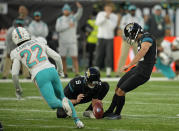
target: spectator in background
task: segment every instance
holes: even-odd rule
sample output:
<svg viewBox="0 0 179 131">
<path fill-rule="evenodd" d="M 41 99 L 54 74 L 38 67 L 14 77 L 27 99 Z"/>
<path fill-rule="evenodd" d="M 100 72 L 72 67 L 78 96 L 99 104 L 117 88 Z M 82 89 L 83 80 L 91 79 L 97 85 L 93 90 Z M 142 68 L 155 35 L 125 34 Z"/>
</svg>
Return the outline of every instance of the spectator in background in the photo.
<svg viewBox="0 0 179 131">
<path fill-rule="evenodd" d="M 157 46 L 159 47 L 161 44 L 161 43 L 163 40 L 165 33 L 165 23 L 164 19 L 161 15 L 162 9 L 160 5 L 155 5 L 154 8 L 154 12 L 149 18 L 147 22 L 146 21 L 145 30 L 146 30 L 151 33 L 153 34 L 156 39 Z"/>
<path fill-rule="evenodd" d="M 96 14 L 94 11 L 93 13 L 87 21 L 87 23 L 85 27 L 86 34 L 87 36 L 87 41 L 86 39 L 87 43 L 87 48 L 86 46 L 87 50 L 89 59 L 88 67 L 92 67 L 93 65 L 94 56 L 94 52 L 96 48 L 96 44 L 98 40 L 97 36 L 98 30 L 98 26 L 94 23 L 96 22 L 95 18 Z"/>
<path fill-rule="evenodd" d="M 118 16 L 117 15 L 113 13 L 113 9 L 114 5 L 111 3 L 107 3 L 104 7 L 104 11 L 99 12 L 97 15 L 96 20 L 96 24 L 98 27 L 98 33 L 97 35 L 98 39 L 98 43 L 96 49 L 96 56 L 95 65 L 98 69 L 99 68 L 104 64 L 104 60 L 105 60 L 106 72 L 106 76 L 109 77 L 111 76 L 111 71 L 113 64 L 113 45 L 114 31 L 117 25 L 118 20 Z"/>
<path fill-rule="evenodd" d="M 142 17 L 136 16 L 136 6 L 134 5 L 130 5 L 128 9 L 129 12 L 125 15 L 122 18 L 120 24 L 120 29 L 124 30 L 125 26 L 129 23 L 134 22 L 139 24 L 139 26 L 140 24 L 143 29 L 144 25 L 144 19 Z M 137 43 L 135 43 L 131 46 L 130 44 L 127 44 L 126 38 L 127 37 L 123 36 L 122 48 L 121 49 L 121 54 L 118 66 L 118 69 L 116 73 L 116 77 L 119 77 L 120 72 L 119 69 L 124 66 L 129 52 L 129 50 L 132 46 L 135 56 L 137 52 Z"/>
<path fill-rule="evenodd" d="M 20 5 L 18 10 L 19 16 L 17 17 L 24 20 L 24 25 L 25 27 L 29 25 L 31 23 L 32 19 L 32 18 L 28 16 L 28 10 L 24 5 Z M 13 24 L 15 22 L 14 20 Z"/>
<path fill-rule="evenodd" d="M 13 49 L 17 47 L 12 40 L 12 33 L 15 28 L 20 26 L 24 26 L 24 20 L 19 18 L 18 18 L 14 20 L 13 26 L 9 28 L 7 32 L 5 44 L 6 48 L 6 51 L 7 53 L 5 57 L 5 61 L 3 66 L 3 70 L 2 79 L 7 79 L 11 69 L 12 63 L 11 59 L 10 58 L 10 53 Z M 28 79 L 30 79 L 30 77 L 28 71 L 25 66 L 22 66 L 23 68 L 22 67 L 23 71 L 23 76 Z"/>
<path fill-rule="evenodd" d="M 69 54 L 72 57 L 73 65 L 75 69 L 75 72 L 76 76 L 79 75 L 78 58 L 78 54 L 77 37 L 77 24 L 81 17 L 83 12 L 83 9 L 80 3 L 78 1 L 76 4 L 78 8 L 77 13 L 73 14 L 71 13 L 72 11 L 69 5 L 67 4 L 66 3 L 62 9 L 63 13 L 63 16 L 59 17 L 56 22 L 56 30 L 59 34 L 59 50 L 60 54 L 62 57 L 63 66 L 65 78 L 69 77 L 68 76 L 67 73 L 67 69 L 66 58 Z"/>
<path fill-rule="evenodd" d="M 174 71 L 172 70 L 171 66 L 170 66 L 173 61 L 173 59 L 171 47 L 171 43 L 167 40 L 163 40 L 160 47 L 158 47 L 158 55 L 155 66 L 156 66 L 156 68 L 160 71 L 161 71 L 162 74 L 169 79 L 174 79 L 175 75 Z"/>
<path fill-rule="evenodd" d="M 46 38 L 48 34 L 48 27 L 46 23 L 41 20 L 41 15 L 42 17 L 41 12 L 37 11 L 35 11 L 34 14 L 34 21 L 33 19 L 28 28 L 28 30 L 31 34 L 31 37 L 37 38 L 35 37 L 41 37 Z"/>
</svg>

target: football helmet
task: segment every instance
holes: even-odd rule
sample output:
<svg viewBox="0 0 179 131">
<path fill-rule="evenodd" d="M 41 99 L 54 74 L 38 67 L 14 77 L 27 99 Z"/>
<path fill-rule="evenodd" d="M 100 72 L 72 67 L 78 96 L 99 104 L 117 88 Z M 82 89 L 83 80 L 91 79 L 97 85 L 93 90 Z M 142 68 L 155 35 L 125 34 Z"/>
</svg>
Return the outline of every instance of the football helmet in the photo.
<svg viewBox="0 0 179 131">
<path fill-rule="evenodd" d="M 130 23 L 126 25 L 124 29 L 124 33 L 126 38 L 127 38 L 127 43 L 129 43 L 131 45 L 135 42 L 137 37 L 139 33 L 143 32 L 142 29 L 142 28 L 139 24 L 135 23 Z"/>
<path fill-rule="evenodd" d="M 32 39 L 31 38 L 30 35 L 26 29 L 22 27 L 18 27 L 14 29 L 12 33 L 12 38 L 13 42 L 17 45 L 22 42 L 28 40 Z"/>
<path fill-rule="evenodd" d="M 85 78 L 88 85 L 88 86 L 92 88 L 99 84 L 100 80 L 100 72 L 96 69 L 92 67 L 88 68 L 88 69 L 85 73 Z"/>
</svg>

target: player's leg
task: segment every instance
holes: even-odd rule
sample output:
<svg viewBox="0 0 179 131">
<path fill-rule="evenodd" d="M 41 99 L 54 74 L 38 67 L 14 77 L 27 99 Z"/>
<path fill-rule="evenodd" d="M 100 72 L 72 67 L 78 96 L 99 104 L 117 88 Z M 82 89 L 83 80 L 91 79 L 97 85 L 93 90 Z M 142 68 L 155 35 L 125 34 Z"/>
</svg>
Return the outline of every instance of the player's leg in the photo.
<svg viewBox="0 0 179 131">
<path fill-rule="evenodd" d="M 37 80 L 36 81 L 36 82 L 40 90 L 41 94 L 47 103 L 52 109 L 61 108 L 62 108 L 62 101 L 58 99 L 57 98 L 55 95 L 53 88 L 53 87 L 50 81 L 43 84 L 41 84 L 41 81 Z"/>
<path fill-rule="evenodd" d="M 59 79 L 57 71 L 54 69 L 52 74 L 51 75 L 53 74 L 53 78 L 52 85 L 53 83 L 53 88 L 55 92 L 56 97 L 62 100 L 66 97 L 65 96 L 64 94 L 62 85 L 60 79 Z M 74 107 L 70 100 L 68 100 L 68 103 L 72 111 L 72 116 L 75 120 L 75 122 L 79 120 L 78 118 L 77 120 L 77 115 Z"/>
<path fill-rule="evenodd" d="M 98 94 L 98 98 L 99 100 L 103 100 L 104 98 L 107 94 L 109 90 L 109 84 L 106 82 L 102 82 L 101 84 L 101 88 L 99 88 L 98 92 L 97 90 Z"/>
<path fill-rule="evenodd" d="M 117 88 L 117 89 L 115 93 L 117 102 L 116 103 L 116 108 L 115 115 L 110 118 L 114 119 L 118 119 L 122 117 L 120 115 L 122 110 L 125 103 L 125 94 L 130 91 L 133 90 L 139 86 L 143 84 L 147 81 L 148 81 L 149 78 L 145 78 L 145 77 L 139 74 L 132 74 L 129 78 L 120 85 L 118 83 Z"/>
<path fill-rule="evenodd" d="M 116 106 L 117 102 L 117 96 L 118 95 L 114 94 L 112 101 L 109 107 L 105 113 L 104 112 L 104 117 L 107 115 L 113 114 L 113 112 Z M 119 86 L 123 84 L 123 82 L 125 82 L 133 73 L 134 75 L 134 71 L 135 67 L 133 68 L 128 72 L 119 80 L 118 84 Z M 115 90 L 116 92 L 117 87 Z"/>
</svg>

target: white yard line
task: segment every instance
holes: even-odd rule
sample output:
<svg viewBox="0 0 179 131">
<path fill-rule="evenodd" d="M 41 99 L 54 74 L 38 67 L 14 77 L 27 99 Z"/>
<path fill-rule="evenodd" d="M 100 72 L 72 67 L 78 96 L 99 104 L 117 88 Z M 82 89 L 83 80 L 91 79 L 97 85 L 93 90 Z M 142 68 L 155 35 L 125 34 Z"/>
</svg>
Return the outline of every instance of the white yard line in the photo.
<svg viewBox="0 0 179 131">
<path fill-rule="evenodd" d="M 179 119 L 179 114 L 178 114 L 175 116 L 163 116 L 156 114 L 143 115 L 129 114 L 122 114 L 122 116 L 133 117 L 137 117 L 141 118 L 139 117 L 152 118 L 160 118 L 175 119 Z M 0 111 L 5 111 L 18 112 L 34 112 L 49 113 L 54 113 L 57 111 L 55 110 L 44 110 L 30 109 L 22 109 L 19 111 L 19 109 L 14 108 L 8 109 L 10 108 L 0 108 Z M 78 114 L 82 114 L 84 112 L 77 112 Z M 23 119 L 26 120 L 32 120 L 30 119 Z M 1 118 L 1 114 L 0 116 Z M 38 118 L 37 120 L 39 120 Z"/>
<path fill-rule="evenodd" d="M 30 127 L 28 126 L 32 127 L 36 128 L 34 127 L 41 128 L 63 128 L 72 129 L 76 129 L 75 125 L 70 127 L 70 126 L 56 125 L 52 126 L 42 125 L 21 125 L 23 124 L 19 125 L 12 125 L 8 124 L 10 125 L 6 125 L 4 126 L 15 127 Z M 87 126 L 86 125 L 84 129 L 87 130 L 85 129 L 90 130 L 99 130 L 114 131 L 149 131 L 147 130 L 133 130 L 119 129 L 109 129 L 111 128 L 107 129 L 103 129 L 96 127 L 94 128 Z"/>
<path fill-rule="evenodd" d="M 126 102 L 126 104 L 130 104 L 145 105 L 171 105 L 169 106 L 174 105 L 179 105 L 178 103 L 174 104 L 176 103 L 154 103 L 146 102 L 137 101 L 133 102 Z M 23 100 L 21 101 L 31 100 L 35 100 L 33 99 L 39 100 L 43 100 L 43 97 L 39 96 L 29 96 L 25 97 L 19 101 Z M 15 97 L 0 97 L 0 101 L 16 101 L 19 100 Z M 111 101 L 108 101 L 104 100 L 101 102 L 106 103 L 111 103 Z M 162 94 L 157 94 L 160 95 Z M 78 107 L 79 109 L 79 106 Z"/>
<path fill-rule="evenodd" d="M 177 80 L 170 80 L 164 77 L 151 77 L 149 81 L 179 81 Z M 120 78 L 101 78 L 102 81 L 108 81 L 111 82 L 109 81 L 113 82 L 112 81 L 116 82 L 119 81 Z M 12 79 L 0 79 L 0 83 L 7 83 L 12 82 Z M 20 82 L 24 83 L 28 83 L 33 81 L 32 80 L 26 79 L 20 79 Z M 73 78 L 67 78 L 65 79 L 61 79 L 62 82 L 68 82 Z"/>
</svg>

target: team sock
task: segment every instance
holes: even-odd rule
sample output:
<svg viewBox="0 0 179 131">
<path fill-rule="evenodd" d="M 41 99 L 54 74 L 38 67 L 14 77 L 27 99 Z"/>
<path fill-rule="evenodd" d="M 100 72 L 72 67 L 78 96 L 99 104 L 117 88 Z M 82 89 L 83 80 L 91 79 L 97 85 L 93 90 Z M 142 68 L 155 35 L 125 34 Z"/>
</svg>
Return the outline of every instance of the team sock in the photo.
<svg viewBox="0 0 179 131">
<path fill-rule="evenodd" d="M 72 112 L 72 116 L 75 120 L 77 117 L 77 115 L 74 107 L 70 100 L 68 100 L 68 102 L 71 108 Z"/>
<path fill-rule="evenodd" d="M 114 94 L 112 102 L 110 106 L 106 112 L 108 113 L 112 113 L 115 107 L 116 107 L 117 101 L 117 97 L 119 97 L 115 94 Z"/>
<path fill-rule="evenodd" d="M 117 102 L 116 106 L 117 104 L 115 114 L 120 115 L 120 114 L 125 103 L 125 96 L 117 96 Z"/>
</svg>

